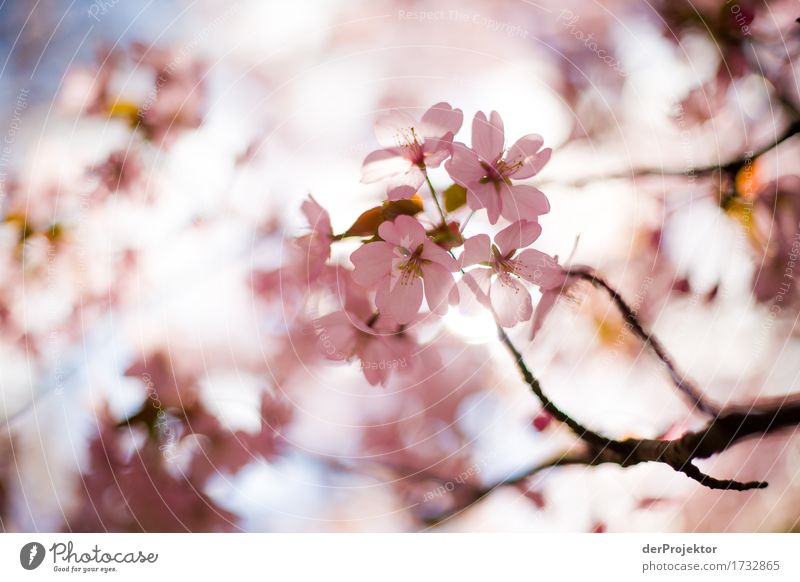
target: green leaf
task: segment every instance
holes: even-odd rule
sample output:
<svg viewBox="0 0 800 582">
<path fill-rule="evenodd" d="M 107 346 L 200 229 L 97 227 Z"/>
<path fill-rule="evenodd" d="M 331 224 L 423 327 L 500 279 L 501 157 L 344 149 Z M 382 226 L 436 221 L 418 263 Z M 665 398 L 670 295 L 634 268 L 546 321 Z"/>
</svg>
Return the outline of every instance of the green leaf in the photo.
<svg viewBox="0 0 800 582">
<path fill-rule="evenodd" d="M 444 191 L 443 193 L 445 209 L 449 212 L 453 212 L 466 204 L 466 189 L 458 184 L 453 184 Z"/>
</svg>

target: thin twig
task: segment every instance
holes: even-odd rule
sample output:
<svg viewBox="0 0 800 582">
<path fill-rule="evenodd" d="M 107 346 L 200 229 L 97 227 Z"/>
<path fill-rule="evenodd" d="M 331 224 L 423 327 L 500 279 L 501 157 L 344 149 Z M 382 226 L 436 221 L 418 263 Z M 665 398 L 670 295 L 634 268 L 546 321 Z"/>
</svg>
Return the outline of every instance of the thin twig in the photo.
<svg viewBox="0 0 800 582">
<path fill-rule="evenodd" d="M 706 458 L 723 451 L 746 438 L 773 433 L 784 428 L 800 426 L 800 402 L 768 410 L 733 411 L 714 417 L 702 430 L 686 433 L 677 439 L 667 440 L 630 438 L 623 440 L 611 439 L 588 429 L 562 411 L 544 394 L 540 385 L 527 367 L 519 352 L 501 329 L 501 339 L 513 357 L 524 379 L 545 409 L 566 425 L 582 440 L 593 446 L 596 452 L 590 464 L 611 463 L 626 467 L 646 462 L 656 462 L 665 464 L 695 480 L 708 488 L 742 491 L 766 487 L 768 483 L 759 481 L 741 482 L 734 480 L 720 480 L 704 474 L 693 464 L 693 460 Z"/>
<path fill-rule="evenodd" d="M 800 121 L 794 121 L 787 126 L 783 133 L 776 138 L 774 142 L 770 142 L 753 152 L 748 152 L 749 155 L 743 156 L 725 163 L 712 164 L 695 168 L 690 167 L 683 170 L 658 168 L 641 168 L 591 176 L 587 176 L 570 181 L 553 180 L 547 182 L 555 184 L 568 185 L 574 187 L 583 187 L 592 182 L 599 181 L 621 179 L 634 179 L 653 176 L 690 177 L 697 177 L 710 176 L 718 172 L 734 176 L 742 168 L 756 158 L 770 151 L 800 132 Z"/>
<path fill-rule="evenodd" d="M 671 357 L 657 338 L 645 330 L 634 310 L 627 303 L 622 297 L 603 277 L 589 269 L 583 268 L 567 270 L 570 276 L 589 282 L 596 288 L 603 289 L 609 296 L 619 311 L 630 330 L 649 347 L 666 368 L 674 385 L 689 401 L 693 407 L 711 416 L 717 416 L 720 412 L 719 407 L 705 400 L 700 389 L 684 374 L 679 372 Z"/>
</svg>

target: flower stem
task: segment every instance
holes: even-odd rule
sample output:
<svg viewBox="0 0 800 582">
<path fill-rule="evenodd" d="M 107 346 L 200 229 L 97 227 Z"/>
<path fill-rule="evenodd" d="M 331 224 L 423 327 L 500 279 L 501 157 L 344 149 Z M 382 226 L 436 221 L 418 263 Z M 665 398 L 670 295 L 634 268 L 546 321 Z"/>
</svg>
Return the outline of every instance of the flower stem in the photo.
<svg viewBox="0 0 800 582">
<path fill-rule="evenodd" d="M 446 226 L 447 224 L 446 216 L 443 210 L 439 201 L 438 196 L 427 173 L 427 169 L 423 169 L 423 173 L 426 181 L 431 193 L 433 199 L 435 203 L 441 217 L 443 226 Z"/>
</svg>

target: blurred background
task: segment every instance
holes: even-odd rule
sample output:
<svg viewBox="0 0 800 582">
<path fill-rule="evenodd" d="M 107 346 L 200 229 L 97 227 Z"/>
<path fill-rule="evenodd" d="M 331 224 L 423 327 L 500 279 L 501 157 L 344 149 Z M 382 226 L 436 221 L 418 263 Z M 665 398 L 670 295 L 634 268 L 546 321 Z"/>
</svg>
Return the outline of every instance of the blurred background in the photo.
<svg viewBox="0 0 800 582">
<path fill-rule="evenodd" d="M 501 112 L 508 140 L 538 132 L 555 155 L 535 182 L 551 199 L 537 248 L 603 272 L 711 401 L 735 406 L 800 391 L 795 262 L 800 251 L 800 177 L 797 50 L 800 46 L 800 8 L 795 0 L 661 1 L 646 3 L 580 0 L 276 1 L 10 0 L 0 10 L 0 531 L 790 531 L 800 522 L 800 441 L 791 430 L 738 445 L 701 466 L 718 477 L 769 480 L 769 489 L 743 493 L 711 491 L 663 466 L 556 467 L 474 499 L 476 493 L 571 449 L 574 437 L 543 414 L 496 339 L 492 320 L 450 311 L 436 331 L 441 361 L 378 388 L 368 385 L 357 367 L 321 361 L 293 294 L 263 283 L 290 260 L 291 239 L 308 231 L 299 206 L 309 192 L 330 214 L 337 233 L 384 196 L 382 185 L 360 183 L 362 159 L 378 147 L 372 130 L 376 115 L 390 107 L 420 108 L 445 100 L 465 113 L 465 128 L 477 110 Z M 583 288 L 561 300 L 533 344 L 524 325 L 512 331 L 551 398 L 581 421 L 612 436 L 676 436 L 705 422 L 678 397 L 663 367 L 653 360 L 603 295 Z M 439 189 L 451 183 L 441 169 L 431 177 Z"/>
</svg>

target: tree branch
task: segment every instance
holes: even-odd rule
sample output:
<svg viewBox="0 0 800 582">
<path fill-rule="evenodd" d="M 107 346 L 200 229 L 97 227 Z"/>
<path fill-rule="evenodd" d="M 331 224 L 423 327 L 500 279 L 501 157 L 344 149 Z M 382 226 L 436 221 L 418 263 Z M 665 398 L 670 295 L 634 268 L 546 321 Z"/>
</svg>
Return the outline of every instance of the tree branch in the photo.
<svg viewBox="0 0 800 582">
<path fill-rule="evenodd" d="M 545 470 L 570 465 L 595 466 L 608 463 L 626 467 L 649 462 L 662 463 L 696 481 L 709 489 L 741 491 L 766 488 L 768 483 L 761 481 L 743 482 L 731 479 L 719 479 L 703 473 L 693 462 L 698 459 L 704 459 L 720 453 L 749 438 L 762 436 L 800 425 L 800 402 L 795 395 L 785 399 L 786 404 L 763 410 L 758 409 L 738 410 L 725 413 L 711 420 L 700 430 L 688 432 L 676 439 L 666 440 L 629 438 L 624 440 L 609 439 L 587 429 L 560 411 L 565 423 L 588 445 L 584 452 L 558 457 L 534 467 L 523 473 L 485 488 L 464 484 L 459 490 L 461 502 L 443 514 L 426 519 L 429 524 L 435 525 L 464 511 L 500 487 L 516 485 Z M 513 345 L 504 333 L 501 338 L 510 351 L 527 382 L 538 397 L 542 390 L 536 380 L 528 381 L 532 376 Z M 559 410 L 543 393 L 542 405 L 549 410 Z M 592 441 L 599 441 L 599 446 Z"/>
<path fill-rule="evenodd" d="M 695 168 L 688 168 L 684 170 L 657 168 L 642 168 L 605 174 L 584 177 L 568 182 L 553 180 L 552 183 L 566 184 L 575 187 L 582 187 L 597 180 L 632 179 L 654 176 L 670 176 L 674 177 L 685 176 L 710 176 L 718 172 L 725 173 L 733 176 L 748 163 L 754 159 L 770 151 L 800 132 L 800 120 L 795 120 L 787 126 L 785 130 L 776 138 L 774 142 L 770 142 L 746 156 L 743 156 L 725 163 L 712 164 Z"/>
<path fill-rule="evenodd" d="M 565 424 L 581 439 L 594 448 L 590 464 L 613 463 L 625 467 L 647 462 L 656 462 L 665 464 L 710 488 L 741 491 L 766 487 L 768 483 L 759 481 L 745 482 L 717 479 L 703 473 L 693 464 L 693 460 L 706 458 L 724 451 L 735 444 L 751 436 L 764 436 L 788 427 L 800 425 L 800 401 L 767 410 L 738 410 L 720 414 L 708 422 L 704 428 L 698 431 L 685 433 L 682 437 L 670 440 L 645 439 L 631 438 L 623 440 L 610 439 L 588 429 L 558 409 L 543 392 L 539 383 L 533 376 L 518 351 L 502 329 L 499 336 L 513 357 L 523 377 L 544 407 Z M 552 412 L 557 411 L 559 416 Z"/>
<path fill-rule="evenodd" d="M 665 366 L 675 387 L 685 396 L 692 406 L 705 413 L 712 416 L 718 415 L 720 411 L 719 407 L 705 400 L 700 389 L 684 374 L 679 372 L 672 359 L 658 339 L 644 329 L 635 312 L 622 297 L 603 277 L 587 268 L 576 268 L 568 270 L 570 276 L 589 282 L 596 288 L 603 289 L 609 296 L 619 311 L 628 327 L 632 332 L 650 348 L 655 355 Z"/>
</svg>

